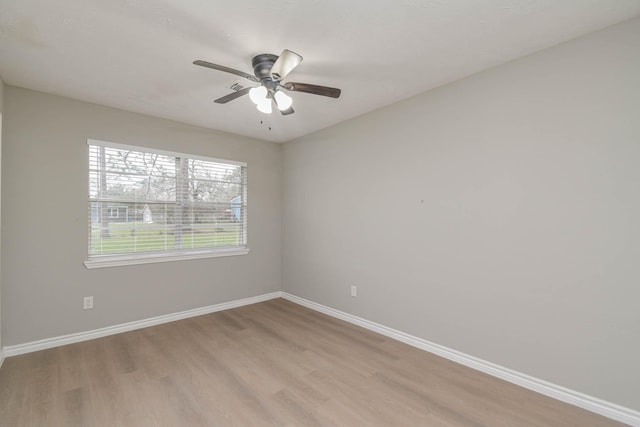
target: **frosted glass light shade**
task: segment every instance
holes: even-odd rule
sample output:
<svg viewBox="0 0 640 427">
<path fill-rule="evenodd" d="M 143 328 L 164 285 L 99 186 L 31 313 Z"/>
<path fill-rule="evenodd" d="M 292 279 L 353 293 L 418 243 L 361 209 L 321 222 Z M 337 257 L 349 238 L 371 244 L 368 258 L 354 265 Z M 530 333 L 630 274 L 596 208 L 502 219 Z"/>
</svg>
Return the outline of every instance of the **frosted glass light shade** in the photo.
<svg viewBox="0 0 640 427">
<path fill-rule="evenodd" d="M 265 98 L 261 101 L 261 102 L 257 104 L 257 109 L 263 113 L 267 114 L 271 114 L 272 112 L 272 103 L 271 99 Z"/>
<path fill-rule="evenodd" d="M 283 111 L 286 110 L 291 107 L 292 103 L 292 98 L 288 96 L 288 95 L 281 91 L 277 91 L 274 96 L 279 110 Z"/>
<path fill-rule="evenodd" d="M 266 99 L 268 91 L 267 90 L 264 86 L 258 86 L 260 87 L 255 87 L 250 90 L 249 93 L 250 99 L 257 105 L 258 105 Z"/>
</svg>

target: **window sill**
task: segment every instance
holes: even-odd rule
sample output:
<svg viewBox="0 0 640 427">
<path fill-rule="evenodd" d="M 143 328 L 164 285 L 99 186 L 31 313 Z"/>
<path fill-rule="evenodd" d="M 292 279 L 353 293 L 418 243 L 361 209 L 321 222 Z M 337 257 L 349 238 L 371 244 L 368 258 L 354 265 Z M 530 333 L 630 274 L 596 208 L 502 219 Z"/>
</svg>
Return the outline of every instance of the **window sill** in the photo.
<svg viewBox="0 0 640 427">
<path fill-rule="evenodd" d="M 112 256 L 96 259 L 88 260 L 84 262 L 85 268 L 90 269 L 112 267 L 143 264 L 168 262 L 177 261 L 199 259 L 221 257 L 243 255 L 249 254 L 249 249 L 238 249 L 234 248 L 229 250 L 220 250 L 213 252 L 202 252 L 167 254 L 149 254 L 133 256 Z"/>
</svg>

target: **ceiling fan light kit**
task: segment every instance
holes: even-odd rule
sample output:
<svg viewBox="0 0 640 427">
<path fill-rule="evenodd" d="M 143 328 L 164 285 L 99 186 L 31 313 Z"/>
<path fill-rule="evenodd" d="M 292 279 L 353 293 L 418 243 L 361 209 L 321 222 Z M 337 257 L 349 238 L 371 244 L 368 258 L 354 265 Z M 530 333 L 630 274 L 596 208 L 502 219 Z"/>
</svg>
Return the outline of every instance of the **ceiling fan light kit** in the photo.
<svg viewBox="0 0 640 427">
<path fill-rule="evenodd" d="M 283 92 L 282 91 L 278 91 L 274 94 L 274 98 L 279 110 L 283 111 L 286 110 L 292 106 L 292 102 L 293 102 L 292 98 Z"/>
<path fill-rule="evenodd" d="M 250 89 L 249 94 L 251 101 L 258 105 L 263 101 L 267 99 L 268 91 L 264 86 L 257 86 L 259 87 L 254 87 Z"/>
<path fill-rule="evenodd" d="M 252 64 L 254 71 L 254 76 L 238 70 L 201 60 L 192 62 L 196 65 L 236 75 L 261 85 L 254 87 L 241 89 L 217 99 L 213 102 L 223 104 L 248 94 L 252 102 L 256 105 L 258 110 L 269 115 L 272 111 L 272 106 L 274 102 L 282 115 L 288 115 L 294 112 L 292 105 L 293 99 L 282 90 L 302 92 L 334 98 L 338 98 L 341 93 L 340 89 L 303 83 L 281 82 L 290 72 L 302 62 L 303 58 L 295 52 L 285 49 L 280 56 L 269 54 L 256 55 L 252 60 Z"/>
<path fill-rule="evenodd" d="M 257 109 L 261 112 L 267 114 L 271 114 L 272 110 L 271 100 L 267 99 L 264 99 L 264 100 L 257 104 Z"/>
</svg>

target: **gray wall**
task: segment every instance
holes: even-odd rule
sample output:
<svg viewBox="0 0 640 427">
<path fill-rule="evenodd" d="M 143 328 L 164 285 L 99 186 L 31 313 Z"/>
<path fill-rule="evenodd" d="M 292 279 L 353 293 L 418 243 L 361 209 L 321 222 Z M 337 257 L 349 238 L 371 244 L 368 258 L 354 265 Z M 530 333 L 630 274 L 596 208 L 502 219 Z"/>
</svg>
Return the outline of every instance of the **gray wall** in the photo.
<svg viewBox="0 0 640 427">
<path fill-rule="evenodd" d="M 276 291 L 281 288 L 281 145 L 258 141 L 64 98 L 7 86 L 5 90 L 2 208 L 2 275 L 4 307 L 3 344 L 10 345 L 108 326 Z M 137 145 L 247 162 L 249 190 L 248 255 L 87 270 L 83 264 L 87 257 L 87 191 L 88 157 L 87 138 Z M 94 309 L 82 311 L 82 297 L 94 295 Z"/>
<path fill-rule="evenodd" d="M 298 296 L 351 313 L 486 360 L 640 411 L 640 265 L 640 20 L 634 20 L 499 67 L 286 144 L 283 153 L 283 289 Z M 358 298 L 349 297 L 349 285 L 358 285 Z"/>
</svg>

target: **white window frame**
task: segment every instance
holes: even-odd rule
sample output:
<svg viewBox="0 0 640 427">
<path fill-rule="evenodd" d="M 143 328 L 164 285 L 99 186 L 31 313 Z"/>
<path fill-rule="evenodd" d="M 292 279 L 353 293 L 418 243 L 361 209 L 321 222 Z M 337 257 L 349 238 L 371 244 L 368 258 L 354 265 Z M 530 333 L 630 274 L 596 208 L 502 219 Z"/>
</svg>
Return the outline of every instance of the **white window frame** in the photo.
<svg viewBox="0 0 640 427">
<path fill-rule="evenodd" d="M 250 252 L 247 241 L 247 215 L 245 214 L 243 220 L 244 244 L 232 247 L 188 249 L 165 251 L 142 252 L 108 255 L 87 255 L 87 260 L 83 263 L 88 269 L 143 264 L 174 261 L 245 255 Z M 184 157 L 190 159 L 247 167 L 246 162 L 241 162 L 162 150 L 153 149 L 145 147 L 114 143 L 92 139 L 87 139 L 87 146 L 94 145 L 117 149 L 128 150 L 162 155 L 174 157 Z M 247 181 L 245 177 L 245 195 L 247 191 Z M 86 236 L 88 242 L 90 236 Z"/>
</svg>

